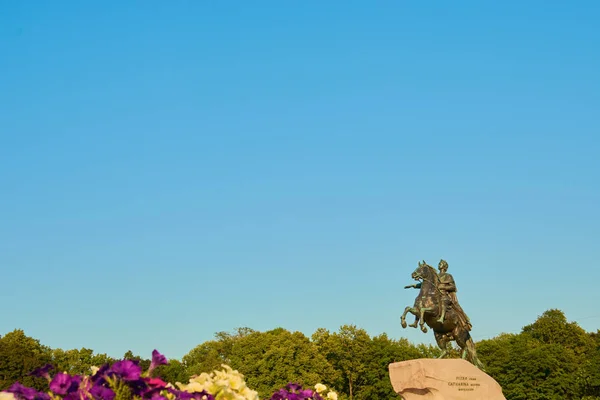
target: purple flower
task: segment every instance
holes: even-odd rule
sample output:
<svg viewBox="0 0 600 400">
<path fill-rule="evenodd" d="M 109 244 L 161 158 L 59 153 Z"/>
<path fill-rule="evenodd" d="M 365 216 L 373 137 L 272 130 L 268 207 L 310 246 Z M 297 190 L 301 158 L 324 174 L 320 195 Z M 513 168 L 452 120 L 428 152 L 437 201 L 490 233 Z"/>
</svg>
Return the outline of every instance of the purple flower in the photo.
<svg viewBox="0 0 600 400">
<path fill-rule="evenodd" d="M 134 381 L 139 379 L 141 375 L 141 367 L 134 362 L 130 360 L 123 360 L 114 363 L 109 371 L 116 375 L 120 378 L 126 381 Z"/>
<path fill-rule="evenodd" d="M 112 400 L 115 398 L 115 394 L 113 390 L 110 389 L 100 385 L 96 385 L 91 388 L 89 392 L 95 400 Z"/>
<path fill-rule="evenodd" d="M 37 392 L 35 389 L 26 387 L 18 382 L 17 382 L 12 385 L 5 391 L 12 393 L 16 396 L 16 397 L 28 400 L 32 400 L 34 399 Z"/>
<path fill-rule="evenodd" d="M 211 394 L 203 390 L 202 392 L 196 392 L 192 393 L 194 399 L 197 400 L 215 400 L 214 396 Z"/>
<path fill-rule="evenodd" d="M 169 364 L 165 356 L 160 353 L 155 349 L 152 353 L 152 360 L 148 370 L 149 377 L 157 366 Z"/>
<path fill-rule="evenodd" d="M 93 375 L 93 377 L 95 377 L 104 376 L 109 369 L 109 367 L 110 367 L 108 363 L 106 363 L 102 365 L 98 369 Z"/>
<path fill-rule="evenodd" d="M 160 394 L 163 389 L 159 388 L 151 388 L 147 390 L 146 390 L 142 393 L 142 397 L 145 399 L 152 399 L 160 395 Z"/>
<path fill-rule="evenodd" d="M 150 398 L 150 400 L 167 400 L 167 398 L 161 395 L 159 394 L 161 393 L 154 393 Z"/>
<path fill-rule="evenodd" d="M 270 400 L 322 400 L 322 397 L 310 389 L 303 389 L 301 385 L 297 383 L 290 383 L 286 385 L 285 389 L 281 389 L 276 392 L 271 396 Z"/>
<path fill-rule="evenodd" d="M 146 382 L 141 378 L 140 379 L 132 380 L 128 381 L 127 383 L 133 394 L 137 396 L 142 396 L 149 388 Z"/>
<path fill-rule="evenodd" d="M 168 362 L 165 356 L 160 353 L 155 349 L 152 353 L 152 359 L 150 367 L 150 369 L 154 369 L 156 367 L 160 365 L 164 365 L 168 364 Z"/>
<path fill-rule="evenodd" d="M 51 364 L 47 364 L 42 367 L 36 369 L 30 373 L 28 374 L 31 376 L 39 377 L 44 378 L 50 380 L 49 371 L 50 371 L 54 368 Z"/>
<path fill-rule="evenodd" d="M 37 392 L 35 397 L 34 400 L 51 400 L 51 398 L 49 394 L 44 392 Z"/>
<path fill-rule="evenodd" d="M 281 389 L 274 393 L 270 399 L 271 400 L 300 400 L 300 398 L 298 394 L 289 391 L 284 389 Z"/>
<path fill-rule="evenodd" d="M 105 379 L 107 373 L 109 370 L 109 364 L 103 364 L 94 375 L 90 378 L 92 383 L 97 384 L 102 384 L 107 381 Z"/>
<path fill-rule="evenodd" d="M 63 399 L 61 400 L 82 400 L 86 399 L 86 397 L 83 392 L 79 391 L 75 391 L 75 392 L 68 393 L 67 395 L 63 396 Z"/>
<path fill-rule="evenodd" d="M 288 392 L 283 389 L 280 389 L 271 396 L 270 400 L 280 400 L 285 399 L 285 394 Z"/>
<path fill-rule="evenodd" d="M 78 386 L 78 390 L 69 393 L 63 397 L 63 400 L 89 400 L 90 396 L 89 392 L 92 386 L 92 381 L 89 376 L 85 376 L 83 379 L 76 377 L 81 381 Z"/>
<path fill-rule="evenodd" d="M 142 378 L 146 385 L 141 395 L 145 398 L 151 398 L 155 397 L 155 394 L 159 393 L 167 387 L 167 383 L 159 378 L 150 378 L 146 377 Z"/>
<path fill-rule="evenodd" d="M 46 393 L 36 391 L 35 389 L 26 387 L 18 382 L 16 382 L 7 389 L 6 392 L 10 392 L 17 398 L 23 400 L 50 400 L 50 396 Z"/>
<path fill-rule="evenodd" d="M 184 391 L 177 390 L 172 388 L 167 388 L 167 391 L 175 395 L 177 400 L 203 400 L 204 396 L 206 396 L 206 400 L 215 400 L 213 395 L 205 391 L 191 393 Z"/>
<path fill-rule="evenodd" d="M 302 387 L 300 384 L 296 383 L 289 383 L 286 385 L 286 389 L 289 391 L 294 392 L 298 391 L 302 389 Z"/>
<path fill-rule="evenodd" d="M 64 395 L 66 394 L 71 385 L 71 378 L 69 374 L 63 373 L 57 373 L 54 377 L 50 383 L 50 388 L 55 394 Z"/>
<path fill-rule="evenodd" d="M 71 377 L 69 374 L 63 373 L 57 373 L 51 381 L 49 386 L 51 391 L 59 395 L 64 395 L 76 391 L 81 381 L 81 376 L 75 376 Z"/>
<path fill-rule="evenodd" d="M 158 388 L 162 389 L 166 388 L 167 384 L 166 382 L 159 378 L 153 378 L 145 377 L 143 379 L 149 387 L 154 388 Z"/>
</svg>

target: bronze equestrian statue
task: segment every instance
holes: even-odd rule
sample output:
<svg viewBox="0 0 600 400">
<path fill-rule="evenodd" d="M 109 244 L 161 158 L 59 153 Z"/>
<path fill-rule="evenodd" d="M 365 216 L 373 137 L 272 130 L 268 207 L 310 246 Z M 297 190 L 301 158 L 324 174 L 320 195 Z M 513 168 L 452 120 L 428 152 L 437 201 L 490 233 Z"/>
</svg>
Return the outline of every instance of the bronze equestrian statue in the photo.
<svg viewBox="0 0 600 400">
<path fill-rule="evenodd" d="M 467 360 L 479 368 L 483 370 L 483 364 L 478 360 L 474 343 L 470 334 L 472 326 L 469 319 L 458 302 L 456 294 L 456 285 L 453 276 L 447 273 L 448 265 L 447 261 L 441 260 L 438 266 L 440 273 L 424 261 L 419 263 L 417 268 L 412 274 L 412 278 L 419 282 L 415 284 L 406 286 L 404 288 L 417 288 L 421 290 L 415 300 L 413 307 L 407 306 L 401 318 L 401 324 L 403 328 L 407 328 L 406 316 L 409 312 L 415 315 L 415 322 L 409 326 L 416 328 L 419 324 L 422 331 L 427 332 L 426 324 L 433 330 L 436 341 L 442 352 L 438 358 L 444 357 L 448 351 L 448 346 L 451 341 L 456 341 L 462 351 L 462 358 Z"/>
</svg>

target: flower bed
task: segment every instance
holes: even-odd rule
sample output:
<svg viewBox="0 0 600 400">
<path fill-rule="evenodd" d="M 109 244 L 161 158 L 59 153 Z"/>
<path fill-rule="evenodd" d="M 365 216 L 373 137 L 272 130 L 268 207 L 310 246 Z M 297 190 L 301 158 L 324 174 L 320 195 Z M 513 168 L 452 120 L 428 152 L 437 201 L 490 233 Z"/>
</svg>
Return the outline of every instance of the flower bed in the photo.
<svg viewBox="0 0 600 400">
<path fill-rule="evenodd" d="M 154 349 L 150 366 L 144 373 L 138 362 L 129 360 L 122 360 L 93 369 L 90 375 L 70 375 L 61 371 L 51 376 L 52 366 L 47 365 L 31 373 L 31 375 L 45 378 L 49 383 L 49 392 L 42 392 L 15 382 L 8 390 L 0 392 L 0 400 L 259 400 L 258 393 L 247 387 L 242 374 L 227 365 L 222 365 L 223 369 L 201 374 L 193 377 L 185 384 L 177 382 L 177 388 L 159 378 L 152 376 L 157 366 L 167 364 L 167 359 Z M 325 385 L 317 383 L 313 389 L 306 389 L 295 383 L 290 383 L 272 394 L 269 400 L 337 400 L 337 394 L 333 391 L 328 391 Z"/>
</svg>

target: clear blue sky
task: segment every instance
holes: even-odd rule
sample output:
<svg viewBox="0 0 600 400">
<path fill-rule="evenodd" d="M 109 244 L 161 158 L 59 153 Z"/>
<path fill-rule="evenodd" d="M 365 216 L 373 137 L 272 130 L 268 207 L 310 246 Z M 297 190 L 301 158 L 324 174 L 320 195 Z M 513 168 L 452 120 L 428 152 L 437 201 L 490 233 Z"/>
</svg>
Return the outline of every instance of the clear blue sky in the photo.
<svg viewBox="0 0 600 400">
<path fill-rule="evenodd" d="M 312 1 L 212 2 L 204 1 L 6 2 L 0 5 L 0 306 L 0 335 L 19 327 L 51 347 L 88 348 L 119 357 L 129 349 L 145 357 L 155 348 L 177 359 L 217 332 L 243 326 L 265 331 L 279 326 L 309 334 L 321 326 L 335 331 L 343 324 L 355 324 L 371 333 L 431 344 L 432 336 L 399 327 L 399 316 L 417 293 L 402 289 L 420 258 L 434 265 L 444 257 L 457 281 L 461 303 L 473 322 L 475 340 L 519 330 L 549 308 L 559 308 L 589 332 L 600 328 L 599 254 L 600 232 L 600 2 L 530 1 L 492 2 Z"/>
</svg>

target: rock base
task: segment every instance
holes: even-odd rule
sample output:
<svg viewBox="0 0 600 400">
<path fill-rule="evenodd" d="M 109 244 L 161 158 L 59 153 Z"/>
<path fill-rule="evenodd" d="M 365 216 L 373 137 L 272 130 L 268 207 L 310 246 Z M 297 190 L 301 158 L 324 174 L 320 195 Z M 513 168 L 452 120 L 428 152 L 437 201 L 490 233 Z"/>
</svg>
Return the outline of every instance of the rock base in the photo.
<svg viewBox="0 0 600 400">
<path fill-rule="evenodd" d="M 460 359 L 417 359 L 389 364 L 389 375 L 394 390 L 405 400 L 506 400 L 498 383 L 490 376 L 467 361 Z"/>
</svg>

